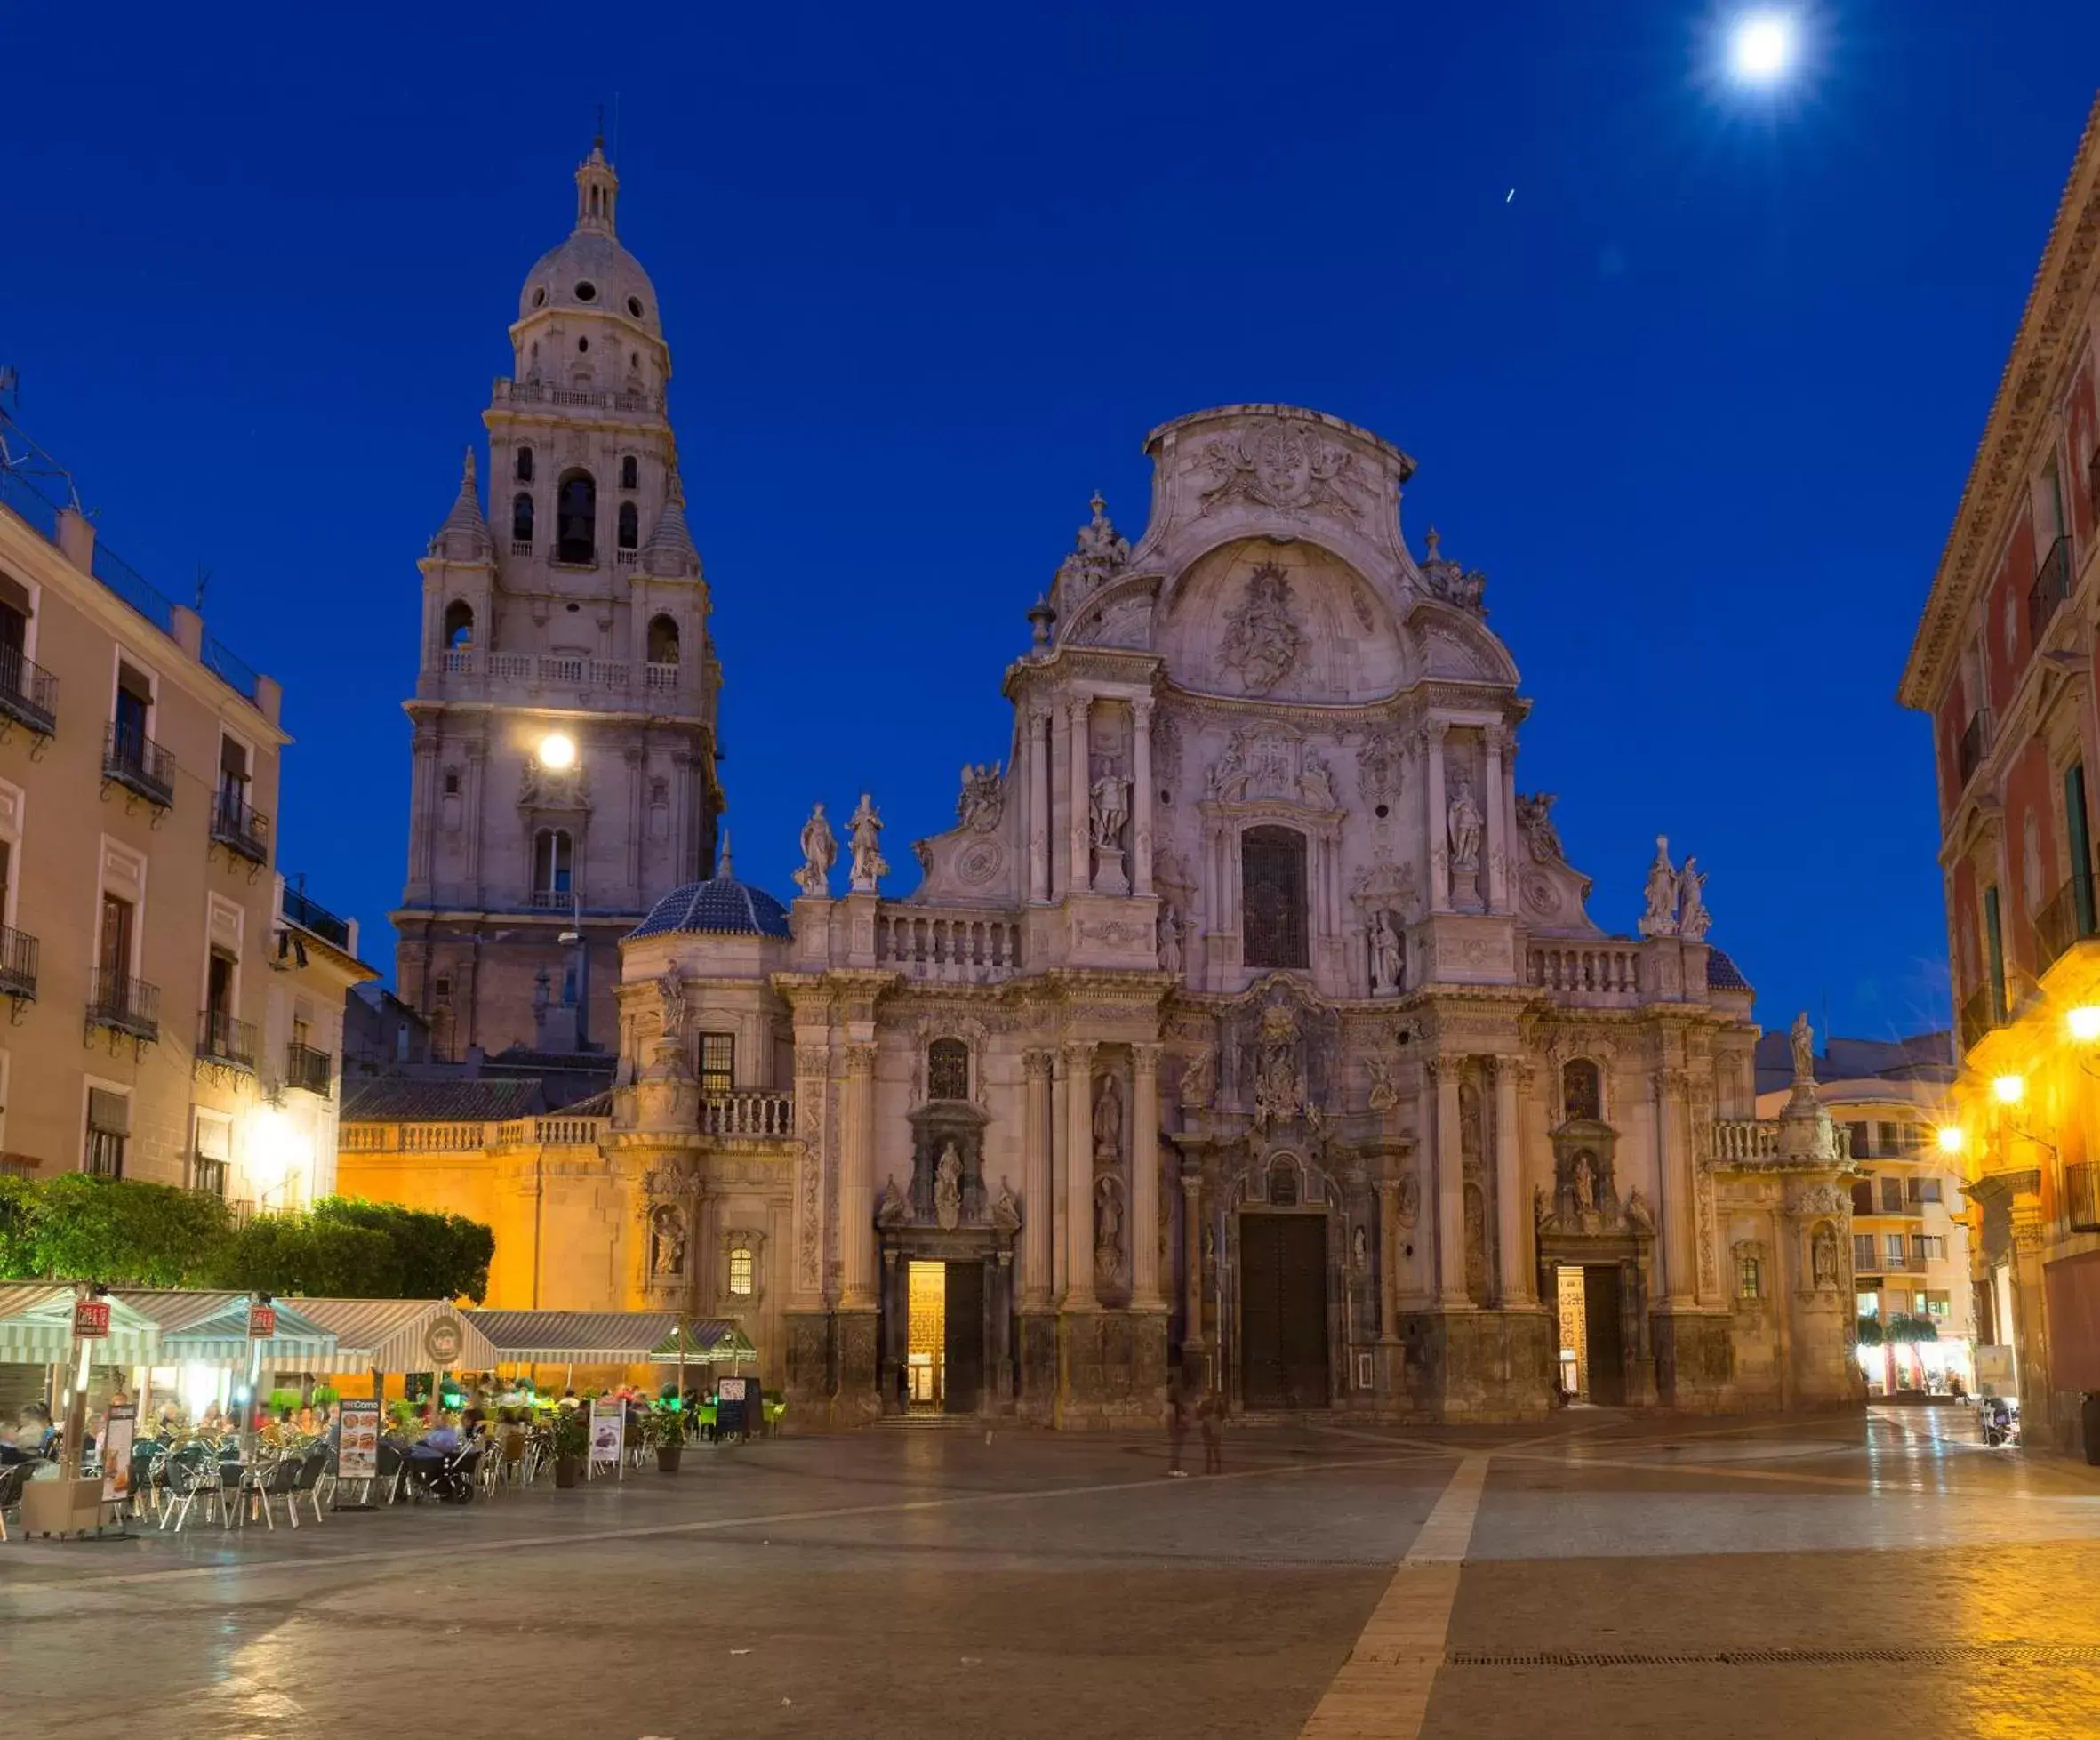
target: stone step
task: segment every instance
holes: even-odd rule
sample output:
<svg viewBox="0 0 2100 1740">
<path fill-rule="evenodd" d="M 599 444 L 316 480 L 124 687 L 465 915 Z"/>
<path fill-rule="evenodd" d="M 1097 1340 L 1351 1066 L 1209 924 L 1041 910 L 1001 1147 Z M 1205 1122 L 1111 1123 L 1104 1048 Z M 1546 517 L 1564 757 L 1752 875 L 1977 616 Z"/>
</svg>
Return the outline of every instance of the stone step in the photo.
<svg viewBox="0 0 2100 1740">
<path fill-rule="evenodd" d="M 973 1415 L 914 1411 L 905 1415 L 886 1414 L 879 1417 L 875 1423 L 880 1429 L 912 1431 L 960 1431 L 981 1430 L 986 1423 L 978 1415 Z"/>
</svg>

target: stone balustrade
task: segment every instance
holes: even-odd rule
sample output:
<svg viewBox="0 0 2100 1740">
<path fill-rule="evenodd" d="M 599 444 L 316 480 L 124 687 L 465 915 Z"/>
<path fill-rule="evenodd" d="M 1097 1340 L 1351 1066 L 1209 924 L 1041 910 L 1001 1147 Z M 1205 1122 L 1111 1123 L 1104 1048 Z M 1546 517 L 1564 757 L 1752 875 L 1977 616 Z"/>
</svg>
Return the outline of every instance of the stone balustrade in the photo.
<svg viewBox="0 0 2100 1740">
<path fill-rule="evenodd" d="M 1638 947 L 1628 944 L 1537 943 L 1528 949 L 1527 961 L 1528 984 L 1579 998 L 1636 998 L 1639 990 Z"/>
<path fill-rule="evenodd" d="M 1713 1152 L 1711 1158 L 1719 1164 L 1752 1164 L 1777 1159 L 1782 1155 L 1782 1119 L 1720 1119 L 1714 1122 Z M 1844 1123 L 1829 1126 L 1838 1163 L 1848 1163 L 1851 1159 L 1851 1130 Z"/>
<path fill-rule="evenodd" d="M 558 387 L 547 382 L 498 377 L 493 382 L 493 399 L 499 404 L 543 404 L 568 408 L 599 409 L 660 416 L 664 409 L 662 397 L 650 393 L 599 391 Z"/>
<path fill-rule="evenodd" d="M 707 1097 L 701 1102 L 699 1125 L 701 1135 L 720 1137 L 784 1138 L 793 1133 L 793 1095 L 788 1092 L 741 1091 Z"/>
<path fill-rule="evenodd" d="M 583 694 L 625 695 L 644 691 L 652 695 L 674 694 L 681 687 L 685 668 L 680 663 L 651 662 L 638 665 L 630 661 L 487 651 L 461 646 L 442 652 L 438 675 L 446 694 L 478 694 L 486 686 L 565 689 Z"/>
<path fill-rule="evenodd" d="M 878 962 L 912 979 L 938 982 L 983 984 L 1006 980 L 1021 970 L 1022 926 L 1014 917 L 995 911 L 973 911 L 886 903 L 877 909 L 876 949 Z"/>
<path fill-rule="evenodd" d="M 424 1153 L 471 1151 L 486 1146 L 489 1127 L 481 1121 L 457 1121 L 437 1123 L 341 1123 L 338 1132 L 338 1147 L 341 1151 Z"/>
</svg>

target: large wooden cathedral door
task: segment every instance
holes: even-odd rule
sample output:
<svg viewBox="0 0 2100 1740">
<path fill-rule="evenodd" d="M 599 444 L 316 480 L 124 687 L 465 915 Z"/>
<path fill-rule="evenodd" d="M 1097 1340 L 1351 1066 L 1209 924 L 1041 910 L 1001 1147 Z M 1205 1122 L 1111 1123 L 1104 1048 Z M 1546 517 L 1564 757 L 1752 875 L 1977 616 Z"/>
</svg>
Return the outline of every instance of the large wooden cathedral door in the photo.
<svg viewBox="0 0 2100 1740">
<path fill-rule="evenodd" d="M 1245 1405 L 1251 1408 L 1326 1407 L 1329 1403 L 1325 1215 L 1310 1214 L 1246 1214 L 1239 1219 L 1240 1271 L 1241 1389 Z"/>
</svg>

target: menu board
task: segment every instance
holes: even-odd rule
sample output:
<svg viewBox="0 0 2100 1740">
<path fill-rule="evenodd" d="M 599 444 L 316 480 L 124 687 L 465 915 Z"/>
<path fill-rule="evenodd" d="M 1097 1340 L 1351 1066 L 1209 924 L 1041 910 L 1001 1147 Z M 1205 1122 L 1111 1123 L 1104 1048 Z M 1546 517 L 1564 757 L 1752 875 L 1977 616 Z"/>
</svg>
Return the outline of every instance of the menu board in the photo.
<svg viewBox="0 0 2100 1740">
<path fill-rule="evenodd" d="M 625 1402 L 618 1397 L 602 1397 L 594 1399 L 592 1406 L 590 1460 L 594 1463 L 619 1463 L 621 1457 L 624 1436 Z"/>
<path fill-rule="evenodd" d="M 105 1415 L 100 1447 L 103 1471 L 103 1501 L 108 1503 L 127 1498 L 132 1486 L 132 1452 L 135 1437 L 137 1412 L 136 1405 L 122 1404 L 109 1407 Z"/>
<path fill-rule="evenodd" d="M 337 1479 L 342 1482 L 374 1480 L 378 1478 L 381 1429 L 381 1403 L 375 1399 L 350 1399 L 341 1401 Z"/>
</svg>

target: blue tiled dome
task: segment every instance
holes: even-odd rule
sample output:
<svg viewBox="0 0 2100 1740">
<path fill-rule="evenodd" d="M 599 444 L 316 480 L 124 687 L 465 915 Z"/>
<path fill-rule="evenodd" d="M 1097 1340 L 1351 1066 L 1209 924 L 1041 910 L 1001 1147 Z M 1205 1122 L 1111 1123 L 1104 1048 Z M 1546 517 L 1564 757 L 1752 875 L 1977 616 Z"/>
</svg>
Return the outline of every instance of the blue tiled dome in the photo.
<svg viewBox="0 0 2100 1740">
<path fill-rule="evenodd" d="M 1707 979 L 1709 988 L 1718 990 L 1748 990 L 1753 989 L 1731 958 L 1718 948 L 1710 948 Z"/>
<path fill-rule="evenodd" d="M 732 874 L 725 848 L 721 866 L 713 878 L 684 886 L 659 900 L 642 924 L 631 934 L 634 938 L 683 933 L 758 935 L 786 940 L 791 935 L 787 910 L 778 900 L 764 891 L 741 883 Z"/>
</svg>

